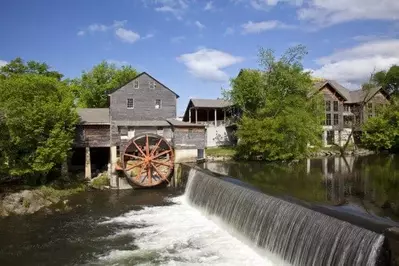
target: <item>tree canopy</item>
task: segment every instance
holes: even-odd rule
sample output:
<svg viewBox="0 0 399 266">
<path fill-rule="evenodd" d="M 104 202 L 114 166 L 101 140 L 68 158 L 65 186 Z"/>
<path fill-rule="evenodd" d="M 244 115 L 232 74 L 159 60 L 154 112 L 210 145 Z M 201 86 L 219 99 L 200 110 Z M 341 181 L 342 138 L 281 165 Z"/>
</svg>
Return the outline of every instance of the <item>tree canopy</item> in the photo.
<svg viewBox="0 0 399 266">
<path fill-rule="evenodd" d="M 398 94 L 399 92 L 399 66 L 397 65 L 392 65 L 389 70 L 376 72 L 373 76 L 373 82 L 377 85 L 382 86 L 387 92 L 391 94 L 391 93 Z"/>
<path fill-rule="evenodd" d="M 283 160 L 299 158 L 306 155 L 308 144 L 320 145 L 321 140 L 323 113 L 323 106 L 322 98 L 317 94 L 310 97 L 313 86 L 310 74 L 304 71 L 301 62 L 307 52 L 304 46 L 299 45 L 288 50 L 281 58 L 276 59 L 272 50 L 259 49 L 260 70 L 242 70 L 236 79 L 232 79 L 232 90 L 224 92 L 226 98 L 242 111 L 242 116 L 238 124 L 237 136 L 239 140 L 238 147 L 238 154 L 244 157 L 262 156 L 266 160 Z"/>
<path fill-rule="evenodd" d="M 137 71 L 130 66 L 123 66 L 119 68 L 114 64 L 110 64 L 104 61 L 93 67 L 90 71 L 82 73 L 81 77 L 75 79 L 68 82 L 71 86 L 78 100 L 78 106 L 89 108 L 104 108 L 108 107 L 108 95 L 111 91 L 120 87 L 128 82 L 137 76 Z"/>
<path fill-rule="evenodd" d="M 50 74 L 57 72 L 41 69 L 44 64 L 31 61 L 28 65 L 17 63 L 23 60 L 15 59 L 13 64 L 4 66 L 0 69 L 0 73 L 6 73 L 0 81 L 0 176 L 10 176 L 23 177 L 26 182 L 36 183 L 45 182 L 46 176 L 59 165 L 65 161 L 74 138 L 75 125 L 78 118 L 73 104 L 74 97 L 69 87 L 59 79 L 62 75 L 56 75 Z"/>
<path fill-rule="evenodd" d="M 62 74 L 56 71 L 51 71 L 50 66 L 45 63 L 41 62 L 34 61 L 32 60 L 25 63 L 19 56 L 4 66 L 0 67 L 0 79 L 4 79 L 10 77 L 14 75 L 29 74 L 34 74 L 43 76 L 57 78 L 55 79 L 60 80 L 64 77 Z"/>
</svg>

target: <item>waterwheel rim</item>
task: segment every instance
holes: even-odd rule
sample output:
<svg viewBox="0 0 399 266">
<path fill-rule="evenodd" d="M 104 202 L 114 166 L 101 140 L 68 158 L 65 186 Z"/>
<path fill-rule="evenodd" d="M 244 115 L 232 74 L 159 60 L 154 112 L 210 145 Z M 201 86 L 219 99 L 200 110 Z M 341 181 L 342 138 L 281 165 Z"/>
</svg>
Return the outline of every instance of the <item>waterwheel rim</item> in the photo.
<svg viewBox="0 0 399 266">
<path fill-rule="evenodd" d="M 143 187 L 150 187 L 158 185 L 164 182 L 169 183 L 169 178 L 173 170 L 174 162 L 174 155 L 172 147 L 167 140 L 160 136 L 155 134 L 144 134 L 131 139 L 128 143 L 122 155 L 123 170 L 128 180 L 136 185 Z"/>
</svg>

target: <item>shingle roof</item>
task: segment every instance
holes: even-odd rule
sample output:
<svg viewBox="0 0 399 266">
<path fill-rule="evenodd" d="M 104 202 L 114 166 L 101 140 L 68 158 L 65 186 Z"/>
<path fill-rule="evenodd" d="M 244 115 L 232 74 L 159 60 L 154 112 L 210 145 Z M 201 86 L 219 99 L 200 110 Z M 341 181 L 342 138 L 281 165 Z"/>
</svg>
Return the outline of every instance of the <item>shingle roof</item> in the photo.
<svg viewBox="0 0 399 266">
<path fill-rule="evenodd" d="M 78 107 L 77 112 L 80 118 L 80 124 L 105 125 L 109 125 L 110 124 L 109 119 L 109 108 L 79 108 Z"/>
<path fill-rule="evenodd" d="M 205 127 L 205 125 L 189 123 L 190 122 L 185 122 L 175 119 L 167 119 L 167 120 L 172 126 L 179 127 Z"/>
<path fill-rule="evenodd" d="M 219 99 L 191 99 L 191 103 L 192 102 L 194 107 L 207 108 L 223 108 L 228 107 L 232 105 L 231 103 L 225 100 Z"/>
<path fill-rule="evenodd" d="M 151 127 L 158 126 L 167 127 L 171 125 L 165 120 L 144 120 L 140 121 L 114 121 L 112 122 L 119 126 L 138 126 L 147 127 L 145 126 Z"/>
<path fill-rule="evenodd" d="M 361 89 L 355 90 L 350 90 L 346 88 L 340 84 L 336 81 L 332 80 L 327 80 L 323 81 L 319 81 L 314 83 L 314 93 L 309 94 L 311 95 L 315 93 L 315 92 L 319 90 L 327 84 L 328 84 L 332 87 L 345 99 L 345 103 L 359 103 L 363 101 L 364 100 L 368 101 L 369 100 L 382 88 L 380 87 L 374 87 L 370 89 L 371 90 L 367 92 Z"/>
</svg>

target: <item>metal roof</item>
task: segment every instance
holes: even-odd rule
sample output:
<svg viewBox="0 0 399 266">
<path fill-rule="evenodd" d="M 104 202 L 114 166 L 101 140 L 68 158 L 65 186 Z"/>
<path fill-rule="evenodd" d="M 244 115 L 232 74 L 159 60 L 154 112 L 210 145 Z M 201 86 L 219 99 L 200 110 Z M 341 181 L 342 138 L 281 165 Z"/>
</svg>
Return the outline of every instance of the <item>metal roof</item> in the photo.
<svg viewBox="0 0 399 266">
<path fill-rule="evenodd" d="M 78 107 L 77 112 L 80 118 L 80 124 L 93 125 L 108 125 L 110 124 L 109 117 L 109 108 L 79 108 Z"/>
<path fill-rule="evenodd" d="M 119 126 L 125 126 L 150 127 L 157 127 L 155 126 L 164 127 L 170 127 L 170 124 L 165 120 L 147 120 L 137 121 L 139 120 L 131 121 L 119 121 L 117 120 L 112 122 Z"/>
<path fill-rule="evenodd" d="M 205 108 L 223 108 L 228 107 L 232 105 L 231 103 L 225 100 L 221 99 L 191 99 L 191 101 L 194 107 Z"/>
<path fill-rule="evenodd" d="M 195 124 L 187 122 L 185 122 L 175 119 L 167 119 L 167 120 L 172 126 L 179 127 L 205 127 L 205 125 L 199 124 Z"/>
</svg>

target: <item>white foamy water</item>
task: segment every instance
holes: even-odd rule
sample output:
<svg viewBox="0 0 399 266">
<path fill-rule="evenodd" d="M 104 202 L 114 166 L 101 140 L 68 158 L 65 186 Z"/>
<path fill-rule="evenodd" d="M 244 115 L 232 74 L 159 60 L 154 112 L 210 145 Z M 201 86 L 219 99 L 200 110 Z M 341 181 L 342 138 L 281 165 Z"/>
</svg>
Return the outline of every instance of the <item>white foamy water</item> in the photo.
<svg viewBox="0 0 399 266">
<path fill-rule="evenodd" d="M 111 241 L 121 237 L 132 236 L 135 245 L 139 248 L 135 250 L 110 250 L 108 254 L 99 257 L 96 264 L 113 265 L 222 265 L 230 266 L 237 265 L 276 265 L 276 261 L 259 254 L 206 217 L 202 215 L 200 211 L 190 206 L 185 201 L 184 196 L 171 199 L 175 204 L 169 206 L 146 207 L 142 210 L 129 212 L 121 216 L 110 219 L 100 224 L 120 224 L 122 229 L 107 238 Z M 282 265 L 280 261 L 277 265 Z"/>
</svg>

